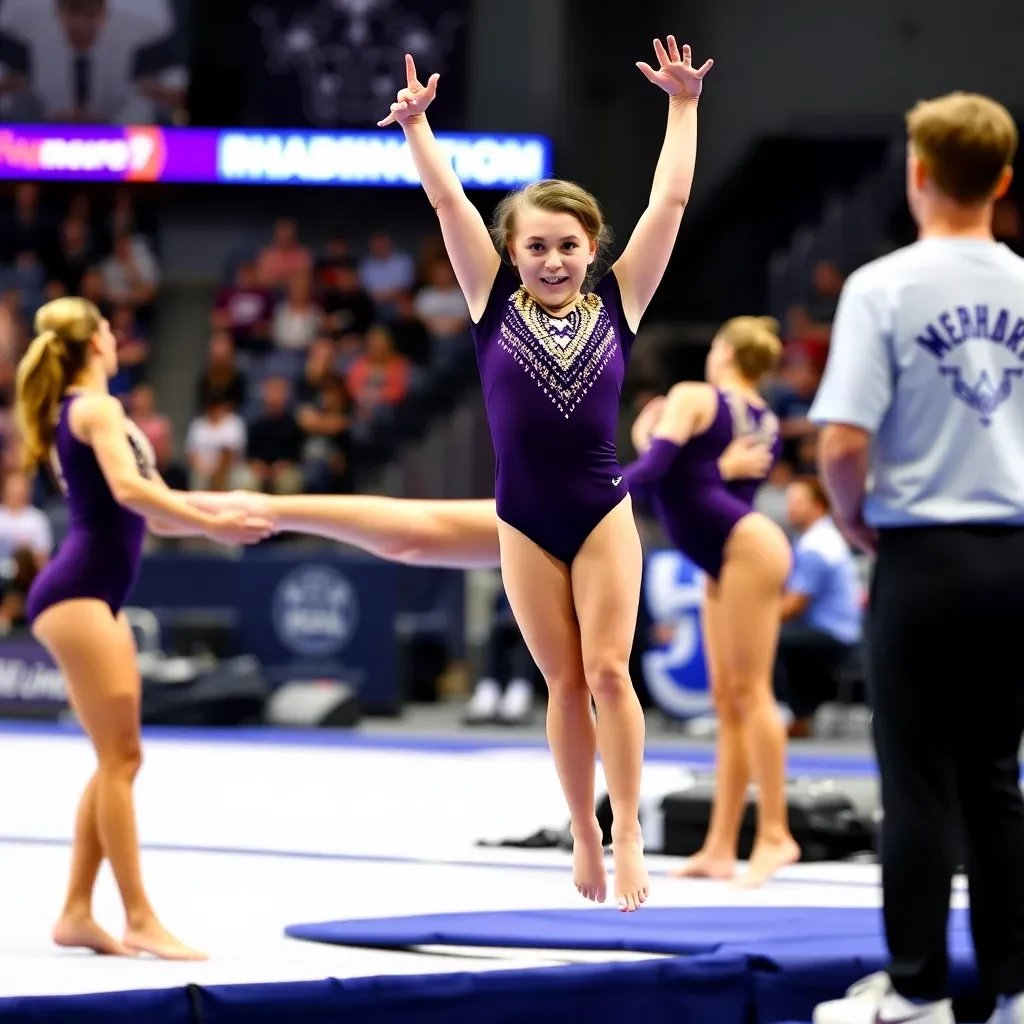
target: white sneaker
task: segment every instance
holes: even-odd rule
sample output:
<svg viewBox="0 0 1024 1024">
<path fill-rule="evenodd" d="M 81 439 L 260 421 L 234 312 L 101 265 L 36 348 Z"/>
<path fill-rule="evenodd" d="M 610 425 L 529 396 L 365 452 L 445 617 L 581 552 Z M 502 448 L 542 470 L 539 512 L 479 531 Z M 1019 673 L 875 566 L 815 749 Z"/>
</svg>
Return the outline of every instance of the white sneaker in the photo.
<svg viewBox="0 0 1024 1024">
<path fill-rule="evenodd" d="M 512 679 L 502 697 L 498 711 L 498 716 L 502 723 L 509 725 L 519 725 L 528 723 L 532 719 L 533 709 L 534 690 L 531 683 L 524 679 Z"/>
<path fill-rule="evenodd" d="M 1001 999 L 993 1015 L 990 1019 L 989 1024 L 1024 1024 L 1024 995 L 1018 995 L 1010 999 Z"/>
<path fill-rule="evenodd" d="M 911 1003 L 893 991 L 891 981 L 886 973 L 878 973 L 861 980 L 852 986 L 843 999 L 827 1002 L 816 1007 L 813 1016 L 813 1024 L 955 1024 L 950 999 L 923 1005 Z"/>
<path fill-rule="evenodd" d="M 496 721 L 502 694 L 498 683 L 495 679 L 484 678 L 478 682 L 464 712 L 463 720 L 466 725 L 488 724 Z"/>
</svg>

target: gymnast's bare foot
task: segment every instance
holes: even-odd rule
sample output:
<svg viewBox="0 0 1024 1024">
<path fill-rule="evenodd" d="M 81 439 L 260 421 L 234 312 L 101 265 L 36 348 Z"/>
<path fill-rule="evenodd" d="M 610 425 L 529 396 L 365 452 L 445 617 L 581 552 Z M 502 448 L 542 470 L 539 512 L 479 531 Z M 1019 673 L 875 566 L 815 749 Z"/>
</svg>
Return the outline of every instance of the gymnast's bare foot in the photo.
<svg viewBox="0 0 1024 1024">
<path fill-rule="evenodd" d="M 734 878 L 736 873 L 736 856 L 719 856 L 706 849 L 702 849 L 686 860 L 684 864 L 670 871 L 671 877 L 722 880 L 729 880 Z"/>
<path fill-rule="evenodd" d="M 770 842 L 762 839 L 756 840 L 748 865 L 747 872 L 731 884 L 737 888 L 747 889 L 760 887 L 782 868 L 798 862 L 801 855 L 800 847 L 791 836 L 787 835 L 784 839 Z"/>
<path fill-rule="evenodd" d="M 127 956 L 132 955 L 129 950 L 101 927 L 89 914 L 81 915 L 65 913 L 58 921 L 53 930 L 52 937 L 55 944 L 61 947 L 87 949 L 102 955 Z"/>
<path fill-rule="evenodd" d="M 595 818 L 584 826 L 572 826 L 573 844 L 573 880 L 578 891 L 588 900 L 604 903 L 607 893 L 607 878 L 604 860 L 603 835 L 601 827 Z"/>
<path fill-rule="evenodd" d="M 156 919 L 137 927 L 127 929 L 124 938 L 124 945 L 133 954 L 147 953 L 160 959 L 178 961 L 203 961 L 208 959 L 207 955 L 191 948 L 182 943 L 167 931 Z"/>
<path fill-rule="evenodd" d="M 645 902 L 649 894 L 649 878 L 643 855 L 643 841 L 638 824 L 618 832 L 613 825 L 612 836 L 613 840 L 612 849 L 615 873 L 615 891 L 616 903 L 619 910 L 626 913 L 635 911 Z"/>
</svg>

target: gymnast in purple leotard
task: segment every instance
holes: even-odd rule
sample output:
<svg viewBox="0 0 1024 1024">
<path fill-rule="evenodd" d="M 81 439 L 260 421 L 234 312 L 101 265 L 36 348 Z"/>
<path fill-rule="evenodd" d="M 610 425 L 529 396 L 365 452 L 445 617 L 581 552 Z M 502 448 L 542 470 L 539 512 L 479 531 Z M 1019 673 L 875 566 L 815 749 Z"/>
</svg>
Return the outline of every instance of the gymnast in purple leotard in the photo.
<svg viewBox="0 0 1024 1024">
<path fill-rule="evenodd" d="M 588 899 L 603 901 L 607 888 L 601 830 L 595 815 L 595 758 L 599 747 L 612 806 L 616 904 L 622 911 L 634 911 L 647 897 L 649 884 L 639 827 L 639 801 L 645 722 L 628 673 L 642 569 L 642 554 L 623 473 L 615 458 L 615 434 L 622 377 L 632 338 L 669 262 L 691 186 L 696 152 L 697 103 L 710 62 L 694 69 L 689 48 L 655 41 L 658 69 L 639 63 L 643 75 L 670 95 L 667 131 L 647 208 L 619 259 L 591 290 L 587 287 L 606 234 L 600 208 L 585 189 L 565 181 L 539 181 L 504 199 L 496 212 L 493 240 L 425 120 L 425 111 L 435 97 L 438 75 L 420 84 L 412 58 L 407 56 L 407 82 L 381 125 L 400 123 L 427 195 L 438 214 L 449 258 L 469 307 L 496 462 L 496 495 L 502 575 L 509 601 L 524 638 L 549 687 L 548 737 L 571 818 L 575 886 Z"/>
<path fill-rule="evenodd" d="M 35 580 L 28 595 L 27 612 L 33 634 L 48 651 L 65 678 L 71 703 L 97 754 L 97 767 L 84 792 L 77 815 L 70 880 L 63 910 L 52 936 L 58 944 L 123 955 L 145 952 L 166 959 L 202 959 L 164 929 L 150 904 L 142 884 L 131 787 L 140 762 L 140 684 L 133 633 L 122 611 L 138 571 L 146 527 L 167 536 L 204 535 L 226 543 L 255 542 L 272 531 L 269 523 L 240 510 L 201 511 L 164 485 L 155 471 L 153 453 L 143 435 L 126 418 L 119 402 L 108 393 L 107 383 L 117 370 L 116 345 L 108 324 L 93 304 L 78 298 L 62 298 L 43 307 L 36 316 L 36 336 L 17 368 L 15 411 L 27 470 L 49 463 L 67 498 L 70 515 L 69 531 L 58 552 Z M 122 942 L 107 933 L 92 917 L 92 893 L 103 857 L 108 857 L 125 906 L 126 928 Z"/>
<path fill-rule="evenodd" d="M 772 689 L 772 671 L 781 619 L 781 604 L 791 559 L 789 543 L 779 526 L 752 509 L 758 481 L 723 481 L 717 463 L 723 452 L 738 436 L 759 437 L 766 451 L 765 476 L 777 459 L 780 448 L 779 423 L 756 392 L 759 382 L 776 364 L 781 353 L 777 324 L 769 318 L 738 317 L 723 325 L 712 344 L 707 363 L 707 384 L 676 384 L 662 404 L 637 420 L 633 441 L 642 456 L 625 471 L 631 487 L 645 489 L 662 528 L 675 546 L 708 575 L 703 620 L 711 689 L 719 719 L 715 804 L 705 846 L 678 874 L 721 878 L 734 876 L 740 827 L 751 773 L 758 786 L 758 831 L 744 885 L 757 886 L 800 855 L 788 828 L 784 787 L 785 732 Z"/>
</svg>

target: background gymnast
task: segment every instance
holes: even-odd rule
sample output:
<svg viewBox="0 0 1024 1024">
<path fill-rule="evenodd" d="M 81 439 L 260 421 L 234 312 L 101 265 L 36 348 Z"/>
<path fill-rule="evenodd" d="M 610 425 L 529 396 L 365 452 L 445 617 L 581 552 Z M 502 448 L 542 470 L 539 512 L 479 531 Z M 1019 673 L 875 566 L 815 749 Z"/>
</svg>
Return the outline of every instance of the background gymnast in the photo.
<svg viewBox="0 0 1024 1024">
<path fill-rule="evenodd" d="M 94 747 L 98 763 L 78 806 L 70 878 L 64 907 L 52 935 L 57 944 L 112 954 L 148 953 L 165 959 L 192 960 L 205 958 L 176 939 L 161 925 L 143 887 L 132 793 L 133 782 L 141 764 L 140 711 L 141 686 L 134 635 L 121 609 L 138 573 L 146 528 L 167 536 L 205 535 L 223 543 L 257 542 L 269 533 L 269 524 L 240 510 L 200 510 L 166 487 L 153 469 L 154 457 L 146 439 L 126 419 L 120 402 L 108 393 L 108 380 L 117 372 L 116 343 L 107 322 L 93 304 L 78 298 L 61 298 L 42 307 L 35 318 L 36 334 L 17 370 L 15 412 L 29 472 L 49 461 L 66 497 L 70 515 L 69 531 L 57 554 L 34 579 L 27 600 L 27 615 L 33 634 L 52 656 L 67 684 L 70 704 Z M 124 906 L 126 923 L 123 941 L 116 940 L 93 919 L 92 896 L 102 858 L 109 858 Z"/>
<path fill-rule="evenodd" d="M 735 874 L 738 840 L 751 771 L 758 787 L 758 826 L 748 869 L 739 884 L 757 887 L 782 867 L 799 859 L 800 851 L 788 828 L 785 794 L 785 731 L 773 691 L 772 674 L 781 620 L 781 602 L 792 559 L 789 542 L 777 524 L 752 509 L 759 479 L 725 482 L 716 463 L 735 437 L 757 436 L 771 456 L 763 470 L 765 476 L 782 451 L 778 421 L 757 391 L 759 382 L 776 367 L 782 350 L 777 323 L 770 318 L 738 317 L 726 322 L 715 337 L 707 359 L 706 382 L 675 384 L 664 401 L 648 405 L 634 424 L 633 444 L 642 457 L 625 470 L 632 491 L 647 490 L 661 526 L 674 545 L 707 575 L 702 621 L 710 685 L 719 721 L 715 794 L 710 824 L 703 848 L 676 875 L 727 878 Z"/>
<path fill-rule="evenodd" d="M 601 830 L 595 815 L 595 757 L 599 747 L 614 815 L 613 846 L 616 903 L 620 910 L 633 911 L 646 899 L 649 885 L 638 818 L 645 720 L 627 671 L 638 605 L 642 562 L 640 542 L 614 446 L 620 394 L 630 343 L 670 258 L 692 182 L 696 149 L 697 102 L 710 62 L 693 69 L 690 50 L 669 37 L 666 46 L 655 40 L 659 69 L 640 63 L 641 71 L 670 96 L 667 132 L 647 208 L 613 270 L 586 291 L 607 233 L 597 201 L 581 187 L 565 181 L 540 181 L 506 198 L 497 209 L 493 241 L 424 118 L 437 90 L 437 74 L 421 85 L 411 56 L 407 56 L 407 83 L 381 125 L 401 123 L 424 189 L 438 215 L 449 258 L 469 307 L 497 468 L 495 487 L 502 574 L 507 596 L 526 643 L 549 688 L 547 735 L 572 822 L 575 886 L 587 899 L 604 901 L 607 889 Z"/>
</svg>

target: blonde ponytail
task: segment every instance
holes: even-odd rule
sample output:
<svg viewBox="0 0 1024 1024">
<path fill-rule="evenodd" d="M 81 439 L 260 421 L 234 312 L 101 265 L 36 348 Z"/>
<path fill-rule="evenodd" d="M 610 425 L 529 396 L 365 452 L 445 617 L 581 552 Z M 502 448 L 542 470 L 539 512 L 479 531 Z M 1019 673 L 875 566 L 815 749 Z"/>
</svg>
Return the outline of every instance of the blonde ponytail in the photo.
<svg viewBox="0 0 1024 1024">
<path fill-rule="evenodd" d="M 783 347 L 780 337 L 780 324 L 775 318 L 767 316 L 739 316 L 727 321 L 717 333 L 732 347 L 736 368 L 750 382 L 755 384 L 777 367 L 781 359 Z"/>
<path fill-rule="evenodd" d="M 16 374 L 14 418 L 23 446 L 23 465 L 26 472 L 34 474 L 40 465 L 47 462 L 53 439 L 59 405 L 67 388 L 85 368 L 88 359 L 89 341 L 99 328 L 103 318 L 94 304 L 80 298 L 62 298 L 43 306 L 35 316 L 36 335 L 19 363 Z"/>
<path fill-rule="evenodd" d="M 17 367 L 14 413 L 15 422 L 21 438 L 23 467 L 27 473 L 34 474 L 39 465 L 47 460 L 52 441 L 55 416 L 66 385 L 60 350 L 60 340 L 54 332 L 46 331 L 35 338 Z"/>
</svg>

